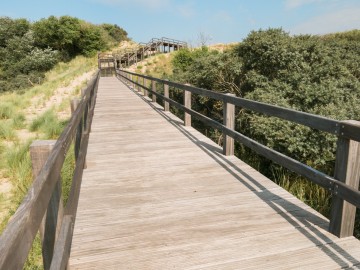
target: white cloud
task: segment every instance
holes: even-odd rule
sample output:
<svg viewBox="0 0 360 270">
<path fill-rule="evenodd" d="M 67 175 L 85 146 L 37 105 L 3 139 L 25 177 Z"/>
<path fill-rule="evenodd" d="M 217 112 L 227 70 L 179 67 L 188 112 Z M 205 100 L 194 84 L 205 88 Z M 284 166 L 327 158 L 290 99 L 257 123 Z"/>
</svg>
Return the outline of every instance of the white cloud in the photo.
<svg viewBox="0 0 360 270">
<path fill-rule="evenodd" d="M 295 34 L 324 34 L 326 33 L 342 31 L 354 29 L 360 29 L 360 6 L 358 7 L 349 8 L 345 8 L 338 10 L 332 10 L 332 11 L 312 18 L 307 21 L 300 24 L 293 28 L 291 32 Z"/>
<path fill-rule="evenodd" d="M 285 0 L 285 5 L 286 9 L 295 9 L 305 5 L 314 3 L 318 2 L 322 2 L 325 0 Z"/>
</svg>

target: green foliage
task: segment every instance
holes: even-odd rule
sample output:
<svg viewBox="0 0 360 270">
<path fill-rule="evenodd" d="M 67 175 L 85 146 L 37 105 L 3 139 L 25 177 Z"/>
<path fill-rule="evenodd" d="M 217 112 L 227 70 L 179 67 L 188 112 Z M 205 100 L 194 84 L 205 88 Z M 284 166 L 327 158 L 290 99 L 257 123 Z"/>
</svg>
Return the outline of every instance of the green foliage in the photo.
<svg viewBox="0 0 360 270">
<path fill-rule="evenodd" d="M 62 186 L 62 190 L 64 206 L 66 204 L 68 199 L 71 188 L 73 173 L 75 169 L 75 159 L 74 148 L 74 144 L 72 144 L 67 153 L 65 159 L 61 172 Z"/>
<path fill-rule="evenodd" d="M 76 41 L 80 39 L 80 29 L 81 25 L 79 19 L 68 16 L 64 16 L 60 17 L 51 16 L 48 18 L 39 20 L 32 25 L 32 29 L 34 33 L 35 42 L 36 46 L 42 48 L 46 48 L 50 47 L 56 50 L 60 51 L 63 57 L 76 55 L 77 51 L 76 44 L 75 46 Z"/>
<path fill-rule="evenodd" d="M 0 139 L 11 140 L 16 140 L 16 135 L 13 129 L 12 123 L 9 121 L 0 121 Z"/>
<path fill-rule="evenodd" d="M 38 131 L 44 134 L 45 134 L 46 138 L 49 139 L 56 139 L 61 133 L 63 129 L 66 125 L 66 121 L 60 121 L 56 115 L 53 110 L 48 110 L 38 117 L 33 120 L 30 126 L 30 131 Z"/>
<path fill-rule="evenodd" d="M 7 41 L 12 39 L 15 37 L 21 37 L 23 36 L 29 31 L 30 27 L 30 23 L 25 19 L 12 19 L 8 17 L 0 17 L 0 47 L 6 47 Z"/>
<path fill-rule="evenodd" d="M 80 32 L 80 39 L 75 42 L 76 46 L 78 49 L 79 53 L 86 56 L 90 56 L 94 55 L 98 51 L 103 50 L 108 48 L 106 43 L 103 37 L 101 31 L 103 30 L 99 27 L 91 24 L 89 23 L 83 22 L 81 23 Z"/>
<path fill-rule="evenodd" d="M 202 49 L 177 52 L 174 58 L 174 72 L 173 79 L 220 92 L 230 92 L 245 98 L 341 120 L 349 119 L 360 120 L 359 106 L 360 102 L 360 30 L 321 36 L 306 35 L 292 36 L 280 29 L 252 31 L 245 40 L 231 49 L 222 53 L 215 54 Z M 337 137 L 299 125 L 239 108 L 235 128 L 247 136 L 265 145 L 330 175 L 333 175 Z M 323 214 L 329 215 L 330 196 L 322 189 L 287 171 L 279 171 L 278 166 L 266 159 L 258 156 L 240 144 L 236 144 L 236 154 L 266 175 L 276 181 Z M 193 107 L 198 111 L 220 121 L 222 120 L 222 104 L 210 99 L 193 97 Z M 196 123 L 196 127 L 208 133 L 216 141 L 222 138 L 215 131 Z"/>
<path fill-rule="evenodd" d="M 115 23 L 114 25 L 110 24 L 101 24 L 100 26 L 105 30 L 114 41 L 118 43 L 125 40 L 128 40 L 127 33 L 126 31 L 117 25 Z"/>
<path fill-rule="evenodd" d="M 16 129 L 20 129 L 25 128 L 25 119 L 26 121 L 25 115 L 21 113 L 17 113 L 13 118 L 12 121 L 13 119 L 13 128 Z"/>
<path fill-rule="evenodd" d="M 4 103 L 0 103 L 0 119 L 9 119 L 13 116 L 14 112 L 14 107 L 11 103 L 7 102 L 2 102 Z"/>
<path fill-rule="evenodd" d="M 99 51 L 106 50 L 115 45 L 117 41 L 127 39 L 127 33 L 123 29 L 116 25 L 105 24 L 101 25 L 95 25 L 71 16 L 63 16 L 59 17 L 51 16 L 32 23 L 29 22 L 25 19 L 13 19 L 6 17 L 0 17 L 0 92 L 12 90 L 28 88 L 40 83 L 44 77 L 44 73 L 52 68 L 59 60 L 66 61 L 70 60 L 78 55 L 91 56 L 95 55 Z"/>
</svg>

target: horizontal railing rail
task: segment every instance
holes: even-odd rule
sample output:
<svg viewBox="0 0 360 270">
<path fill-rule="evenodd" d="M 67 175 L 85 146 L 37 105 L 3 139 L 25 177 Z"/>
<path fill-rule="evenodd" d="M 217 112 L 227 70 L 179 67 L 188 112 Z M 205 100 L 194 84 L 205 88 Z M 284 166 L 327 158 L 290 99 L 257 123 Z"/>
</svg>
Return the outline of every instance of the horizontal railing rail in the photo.
<svg viewBox="0 0 360 270">
<path fill-rule="evenodd" d="M 7 225 L 0 237 L 0 269 L 22 269 L 25 263 L 36 235 L 40 229 L 44 226 L 42 238 L 42 249 L 44 265 L 44 269 L 65 269 L 69 258 L 73 227 L 78 203 L 81 181 L 85 160 L 91 124 L 94 111 L 99 74 L 98 70 L 93 77 L 82 91 L 81 99 L 72 103 L 73 113 L 69 123 L 53 146 L 43 164 L 37 164 L 39 171 L 23 201 Z M 61 171 L 67 154 L 72 143 L 74 144 L 75 166 L 72 179 L 70 191 L 66 205 L 62 205 L 61 192 Z M 35 158 L 34 162 L 38 161 L 44 153 L 36 153 L 36 144 L 34 154 Z M 47 141 L 41 141 L 42 145 L 48 147 Z"/>
<path fill-rule="evenodd" d="M 360 173 L 360 124 L 356 121 L 339 121 L 316 115 L 241 98 L 196 87 L 122 70 L 118 70 L 117 73 L 119 77 L 136 86 L 143 89 L 145 94 L 151 93 L 153 97 L 153 101 L 156 101 L 156 97 L 162 99 L 166 108 L 169 104 L 185 112 L 185 123 L 186 121 L 186 114 L 192 116 L 204 123 L 223 132 L 224 136 L 224 154 L 233 153 L 233 150 L 226 150 L 227 145 L 234 139 L 261 155 L 323 187 L 330 191 L 333 195 L 332 211 L 329 230 L 333 233 L 341 237 L 352 235 L 354 226 L 356 207 L 360 208 L 360 191 L 358 190 Z M 338 136 L 338 145 L 335 172 L 335 176 L 332 177 L 294 159 L 272 149 L 234 130 L 234 125 L 227 124 L 226 109 L 228 105 L 241 107 L 242 108 L 286 120 Z M 220 123 L 191 109 L 191 101 L 186 101 L 186 97 L 192 94 L 204 96 L 224 102 L 224 123 Z M 169 86 L 184 91 L 184 104 L 181 104 L 169 98 Z M 156 91 L 156 83 L 164 84 L 164 96 Z M 151 81 L 151 88 L 146 85 L 145 81 Z M 143 83 L 140 83 L 139 78 L 142 78 Z"/>
<path fill-rule="evenodd" d="M 142 60 L 147 56 L 152 54 L 157 51 L 161 51 L 162 46 L 164 46 L 163 49 L 165 53 L 167 47 L 169 52 L 171 47 L 175 50 L 187 47 L 187 43 L 179 40 L 164 37 L 160 38 L 153 38 L 147 43 L 140 43 L 138 46 L 120 51 L 117 51 L 112 54 L 114 58 L 125 64 L 126 67 L 134 63 L 137 63 L 139 59 Z"/>
</svg>

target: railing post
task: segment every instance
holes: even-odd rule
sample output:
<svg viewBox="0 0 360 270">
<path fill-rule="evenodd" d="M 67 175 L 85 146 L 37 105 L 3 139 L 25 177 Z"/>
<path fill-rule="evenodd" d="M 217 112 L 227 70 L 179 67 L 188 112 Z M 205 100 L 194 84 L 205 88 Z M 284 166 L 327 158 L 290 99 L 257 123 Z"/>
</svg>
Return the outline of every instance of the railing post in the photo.
<svg viewBox="0 0 360 270">
<path fill-rule="evenodd" d="M 335 169 L 335 173 L 334 178 L 356 189 L 359 189 L 360 169 L 360 143 L 343 137 L 338 138 L 337 147 Z M 329 231 L 341 238 L 353 235 L 356 211 L 356 207 L 340 198 L 337 196 L 337 188 L 335 184 L 333 189 L 333 193 L 330 224 L 329 227 Z M 341 137 L 341 129 L 346 125 L 360 126 L 360 122 L 356 121 L 351 120 L 347 121 L 340 122 L 340 135 Z"/>
<path fill-rule="evenodd" d="M 77 131 L 75 137 L 75 145 L 74 150 L 75 156 L 75 160 L 77 160 L 80 149 L 81 140 L 82 126 L 83 125 L 82 120 L 81 120 L 77 129 Z M 72 115 L 73 115 L 81 100 L 77 98 L 76 98 L 72 100 L 71 101 L 71 111 Z"/>
<path fill-rule="evenodd" d="M 143 86 L 144 85 L 146 88 L 147 86 L 147 79 L 144 78 Z M 146 96 L 148 96 L 148 92 L 145 88 L 144 91 L 144 96 L 148 97 Z"/>
<path fill-rule="evenodd" d="M 53 256 L 55 241 L 57 237 L 60 230 L 63 214 L 63 205 L 61 193 L 61 180 L 59 176 L 48 205 L 47 211 L 46 211 L 40 226 L 40 234 L 42 241 L 42 250 L 44 270 L 50 269 L 51 261 Z M 30 149 L 30 154 L 32 163 L 32 167 L 33 179 L 35 180 L 46 161 L 56 142 L 55 140 L 45 140 L 43 141 L 35 141 L 31 144 Z"/>
<path fill-rule="evenodd" d="M 129 74 L 130 78 L 130 80 L 129 84 L 130 88 L 133 88 L 132 78 L 132 74 Z"/>
<path fill-rule="evenodd" d="M 167 98 L 169 98 L 169 85 L 165 83 L 164 84 L 164 96 Z M 164 102 L 164 111 L 169 111 L 169 102 L 165 101 Z"/>
<path fill-rule="evenodd" d="M 184 90 L 184 106 L 189 109 L 191 109 L 191 93 L 190 91 Z M 190 114 L 185 112 L 184 115 L 184 126 L 191 126 L 191 116 Z M 186 84 L 184 85 L 188 85 L 190 84 Z"/>
<path fill-rule="evenodd" d="M 235 105 L 224 101 L 223 110 L 223 124 L 228 128 L 234 130 L 235 126 Z M 234 155 L 234 139 L 231 137 L 223 133 L 223 154 L 227 156 Z M 232 96 L 236 96 L 233 94 L 227 94 L 225 95 Z"/>
<path fill-rule="evenodd" d="M 152 91 L 155 92 L 156 92 L 156 82 L 154 81 L 152 81 Z M 155 98 L 157 98 L 155 94 L 152 94 L 152 102 L 156 102 L 157 99 Z"/>
<path fill-rule="evenodd" d="M 137 76 L 137 83 L 139 84 L 138 87 L 138 91 L 141 92 L 140 81 L 141 77 Z"/>
</svg>

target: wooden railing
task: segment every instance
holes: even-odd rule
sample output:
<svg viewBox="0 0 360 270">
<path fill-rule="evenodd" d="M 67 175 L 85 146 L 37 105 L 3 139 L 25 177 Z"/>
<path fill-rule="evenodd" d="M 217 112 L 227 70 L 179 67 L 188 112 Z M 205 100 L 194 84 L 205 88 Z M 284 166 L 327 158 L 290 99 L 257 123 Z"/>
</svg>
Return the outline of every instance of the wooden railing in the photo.
<svg viewBox="0 0 360 270">
<path fill-rule="evenodd" d="M 72 104 L 73 113 L 69 123 L 56 142 L 48 141 L 34 142 L 31 147 L 31 154 L 33 166 L 34 181 L 23 201 L 11 219 L 0 237 L 0 269 L 22 269 L 27 258 L 36 234 L 40 230 L 42 241 L 42 249 L 44 269 L 66 269 L 70 253 L 74 222 L 76 215 L 81 182 L 87 149 L 89 135 L 94 109 L 99 75 L 98 71 L 85 88 L 83 89 L 81 99 L 75 100 Z M 62 205 L 61 184 L 61 171 L 68 151 L 73 142 L 75 153 L 75 168 L 73 174 L 70 191 L 66 205 Z"/>
<path fill-rule="evenodd" d="M 225 94 L 143 75 L 122 70 L 116 72 L 120 78 L 128 83 L 135 89 L 143 89 L 145 95 L 152 94 L 152 101 L 156 102 L 156 97 L 164 100 L 164 110 L 169 111 L 169 104 L 185 112 L 184 121 L 185 126 L 191 125 L 191 117 L 194 117 L 206 124 L 223 132 L 224 139 L 223 150 L 224 155 L 234 155 L 234 139 L 257 153 L 325 188 L 333 194 L 329 231 L 340 237 L 353 235 L 356 209 L 360 207 L 360 193 L 358 189 L 359 185 L 360 171 L 360 122 L 354 121 L 339 121 L 316 115 L 236 97 L 230 94 Z M 235 124 L 235 106 L 283 119 L 315 129 L 333 134 L 338 137 L 334 178 L 311 167 L 261 144 L 254 140 L 234 130 Z M 224 102 L 222 124 L 191 109 L 191 93 L 207 97 Z M 184 90 L 184 105 L 169 98 L 169 87 Z M 163 85 L 164 95 L 158 94 L 156 83 Z"/>
<path fill-rule="evenodd" d="M 163 52 L 167 52 L 165 47 L 168 47 L 168 53 L 171 47 L 175 50 L 179 50 L 179 49 L 187 47 L 187 43 L 183 41 L 163 37 L 161 38 L 153 38 L 147 43 L 140 43 L 137 47 L 125 50 L 121 52 L 113 52 L 113 56 L 118 62 L 118 66 L 122 65 L 123 66 L 128 66 L 132 64 L 142 60 L 149 55 L 153 55 L 157 53 L 157 52 L 161 52 L 161 46 L 164 46 Z"/>
</svg>

